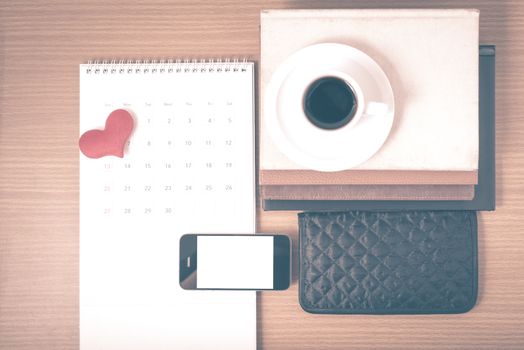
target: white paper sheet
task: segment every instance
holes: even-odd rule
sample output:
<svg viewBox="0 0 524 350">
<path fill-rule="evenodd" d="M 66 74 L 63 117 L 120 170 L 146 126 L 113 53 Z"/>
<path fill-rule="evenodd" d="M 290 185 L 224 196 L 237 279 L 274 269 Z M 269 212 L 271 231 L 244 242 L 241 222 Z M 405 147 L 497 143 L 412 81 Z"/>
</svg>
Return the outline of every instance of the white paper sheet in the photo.
<svg viewBox="0 0 524 350">
<path fill-rule="evenodd" d="M 238 71 L 209 71 L 209 66 L 198 66 L 198 71 L 177 72 L 176 68 L 189 66 L 183 64 L 80 66 L 80 133 L 93 129 L 102 129 L 109 112 L 119 108 L 127 109 L 134 116 L 135 128 L 123 158 L 109 157 L 90 159 L 80 153 L 80 346 L 81 350 L 104 349 L 256 349 L 256 292 L 183 291 L 178 284 L 179 237 L 185 233 L 255 233 L 253 63 L 242 63 Z"/>
</svg>

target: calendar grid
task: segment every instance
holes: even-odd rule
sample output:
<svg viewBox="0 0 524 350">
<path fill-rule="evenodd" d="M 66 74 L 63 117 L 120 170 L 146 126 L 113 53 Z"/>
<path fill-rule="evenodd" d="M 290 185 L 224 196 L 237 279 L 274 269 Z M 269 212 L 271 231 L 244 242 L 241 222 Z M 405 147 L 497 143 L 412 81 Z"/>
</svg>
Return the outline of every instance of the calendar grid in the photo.
<svg viewBox="0 0 524 350">
<path fill-rule="evenodd" d="M 94 62 L 80 67 L 80 131 L 103 128 L 107 116 L 116 109 L 125 109 L 133 116 L 134 128 L 125 146 L 123 158 L 111 156 L 95 159 L 80 156 L 80 306 L 81 344 L 102 331 L 100 321 L 111 319 L 126 325 L 135 324 L 116 311 L 121 307 L 137 312 L 134 317 L 147 319 L 152 329 L 168 325 L 172 344 L 185 344 L 188 331 L 204 325 L 189 322 L 181 316 L 164 323 L 168 307 L 176 307 L 176 314 L 200 315 L 214 325 L 219 324 L 223 313 L 218 310 L 227 304 L 229 312 L 241 314 L 224 332 L 228 332 L 231 327 L 249 332 L 256 327 L 256 308 L 254 296 L 246 295 L 187 293 L 178 285 L 178 240 L 184 233 L 255 233 L 254 102 L 253 96 L 254 64 L 249 62 L 166 62 Z M 144 330 L 129 329 L 127 334 L 139 333 Z M 143 314 L 145 306 L 149 314 Z"/>
</svg>

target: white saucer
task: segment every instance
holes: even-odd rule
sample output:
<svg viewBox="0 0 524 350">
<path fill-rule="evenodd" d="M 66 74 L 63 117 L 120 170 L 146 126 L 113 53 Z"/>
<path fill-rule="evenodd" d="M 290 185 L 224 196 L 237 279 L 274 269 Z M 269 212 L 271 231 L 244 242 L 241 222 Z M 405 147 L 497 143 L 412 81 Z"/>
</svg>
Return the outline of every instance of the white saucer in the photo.
<svg viewBox="0 0 524 350">
<path fill-rule="evenodd" d="M 347 45 L 334 43 L 323 43 L 306 47 L 296 52 L 280 65 L 273 75 L 266 89 L 264 105 L 264 125 L 277 147 L 291 160 L 307 169 L 322 171 L 341 171 L 357 166 L 372 157 L 386 141 L 392 126 L 394 117 L 394 96 L 389 80 L 379 65 L 370 57 L 361 51 Z M 322 129 L 312 124 L 305 115 L 303 108 L 303 95 L 309 85 L 314 81 L 323 76 L 335 76 L 345 79 L 355 88 L 359 101 L 362 105 L 362 114 L 343 127 L 333 130 Z"/>
</svg>

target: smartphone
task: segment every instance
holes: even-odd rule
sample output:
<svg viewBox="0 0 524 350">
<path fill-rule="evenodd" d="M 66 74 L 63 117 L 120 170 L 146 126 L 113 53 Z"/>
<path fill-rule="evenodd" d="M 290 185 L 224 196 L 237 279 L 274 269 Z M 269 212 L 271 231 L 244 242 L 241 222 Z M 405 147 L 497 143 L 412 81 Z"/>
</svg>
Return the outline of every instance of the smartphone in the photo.
<svg viewBox="0 0 524 350">
<path fill-rule="evenodd" d="M 185 234 L 180 239 L 180 256 L 179 279 L 180 286 L 184 289 L 193 290 L 284 290 L 289 287 L 291 280 L 291 242 L 288 236 L 284 235 L 256 234 Z"/>
</svg>

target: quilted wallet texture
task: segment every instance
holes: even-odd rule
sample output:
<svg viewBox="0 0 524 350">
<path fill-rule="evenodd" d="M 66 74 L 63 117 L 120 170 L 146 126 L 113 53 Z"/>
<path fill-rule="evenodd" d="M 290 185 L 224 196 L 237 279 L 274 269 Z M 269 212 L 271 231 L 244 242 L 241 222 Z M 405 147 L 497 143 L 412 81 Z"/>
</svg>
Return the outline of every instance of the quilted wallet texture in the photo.
<svg viewBox="0 0 524 350">
<path fill-rule="evenodd" d="M 475 211 L 429 211 L 373 212 L 354 211 L 337 213 L 299 213 L 299 241 L 300 269 L 299 276 L 300 304 L 304 310 L 312 313 L 345 314 L 416 314 L 461 313 L 469 311 L 475 304 L 477 296 L 477 220 Z"/>
</svg>

